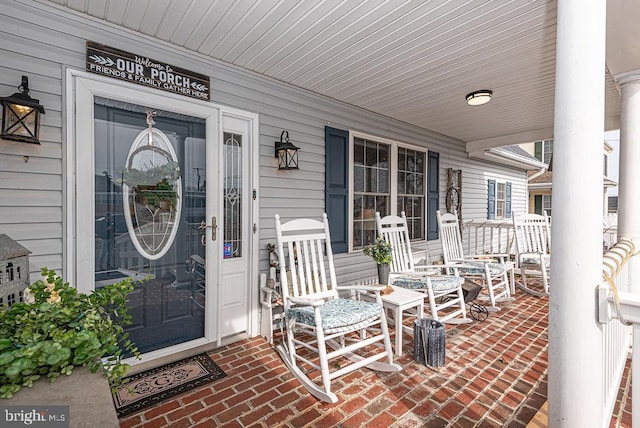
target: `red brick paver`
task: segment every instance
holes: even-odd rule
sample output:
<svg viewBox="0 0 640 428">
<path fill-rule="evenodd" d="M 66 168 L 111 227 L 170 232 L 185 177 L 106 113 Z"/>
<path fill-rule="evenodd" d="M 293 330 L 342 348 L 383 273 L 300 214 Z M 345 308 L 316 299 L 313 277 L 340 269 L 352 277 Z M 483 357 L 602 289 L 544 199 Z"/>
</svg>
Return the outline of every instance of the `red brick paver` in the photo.
<svg viewBox="0 0 640 428">
<path fill-rule="evenodd" d="M 288 371 L 273 348 L 260 337 L 249 339 L 211 351 L 210 355 L 226 373 L 227 377 L 120 420 L 122 427 L 178 426 L 273 427 L 287 426 L 339 427 L 434 427 L 441 426 L 464 427 L 493 427 L 498 426 L 525 427 L 546 400 L 548 300 L 517 292 L 515 301 L 501 306 L 503 310 L 491 314 L 486 321 L 446 327 L 446 365 L 438 368 L 427 367 L 414 361 L 411 337 L 405 336 L 403 356 L 395 359 L 404 369 L 398 373 L 379 373 L 361 369 L 333 381 L 332 386 L 340 401 L 335 404 L 322 403 L 311 396 Z M 630 426 L 630 405 L 617 404 L 611 426 Z M 626 398 L 631 388 L 626 388 L 621 398 Z M 630 383 L 628 372 L 622 384 Z"/>
</svg>

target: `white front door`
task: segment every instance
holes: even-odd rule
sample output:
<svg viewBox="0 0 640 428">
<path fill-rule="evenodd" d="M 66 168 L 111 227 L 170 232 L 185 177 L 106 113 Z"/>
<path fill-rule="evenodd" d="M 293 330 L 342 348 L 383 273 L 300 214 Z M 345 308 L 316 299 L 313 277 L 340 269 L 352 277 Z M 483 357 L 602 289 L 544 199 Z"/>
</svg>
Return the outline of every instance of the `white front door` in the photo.
<svg viewBox="0 0 640 428">
<path fill-rule="evenodd" d="M 251 208 L 250 156 L 255 116 L 227 112 L 217 106 L 78 72 L 70 74 L 68 82 L 74 93 L 70 100 L 75 108 L 68 157 L 71 180 L 68 185 L 67 248 L 67 276 L 83 293 L 130 276 L 138 281 L 128 303 L 133 322 L 128 331 L 141 352 L 150 358 L 212 342 L 220 342 L 223 337 L 251 331 L 251 268 L 255 251 L 250 231 L 253 212 Z"/>
</svg>

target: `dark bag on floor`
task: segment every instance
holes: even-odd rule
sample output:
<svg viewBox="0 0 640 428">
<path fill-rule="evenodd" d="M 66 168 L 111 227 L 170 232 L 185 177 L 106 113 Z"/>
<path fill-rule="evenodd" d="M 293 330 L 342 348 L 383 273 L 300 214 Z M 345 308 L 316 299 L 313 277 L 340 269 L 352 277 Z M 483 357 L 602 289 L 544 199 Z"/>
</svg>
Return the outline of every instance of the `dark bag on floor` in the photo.
<svg viewBox="0 0 640 428">
<path fill-rule="evenodd" d="M 414 358 L 418 363 L 435 367 L 439 367 L 445 365 L 445 327 L 441 322 L 426 318 L 415 320 L 414 327 Z"/>
</svg>

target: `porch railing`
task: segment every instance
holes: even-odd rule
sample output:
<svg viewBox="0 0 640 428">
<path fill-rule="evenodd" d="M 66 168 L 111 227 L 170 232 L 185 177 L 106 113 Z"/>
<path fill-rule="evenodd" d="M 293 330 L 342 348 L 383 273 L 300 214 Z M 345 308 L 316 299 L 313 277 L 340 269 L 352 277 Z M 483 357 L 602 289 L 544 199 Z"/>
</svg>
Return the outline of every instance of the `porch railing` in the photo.
<svg viewBox="0 0 640 428">
<path fill-rule="evenodd" d="M 611 247 L 613 243 L 617 242 L 617 214 L 609 214 L 604 216 L 603 223 L 603 246 L 606 250 Z"/>
<path fill-rule="evenodd" d="M 469 256 L 476 256 L 490 254 L 513 254 L 514 232 L 512 220 L 486 220 L 475 219 L 463 221 L 463 230 L 462 235 L 465 254 Z"/>
<path fill-rule="evenodd" d="M 611 305 L 620 300 L 620 296 L 629 293 L 629 284 L 628 263 L 635 251 L 635 247 L 632 241 L 624 239 L 615 244 L 604 253 L 603 272 L 603 281 L 599 288 L 600 300 L 600 321 L 603 325 L 602 346 L 604 383 L 603 387 L 604 395 L 603 419 L 602 426 L 608 428 L 612 416 L 624 369 L 633 337 L 631 324 L 624 321 L 626 318 L 622 312 L 624 310 L 618 305 Z"/>
</svg>

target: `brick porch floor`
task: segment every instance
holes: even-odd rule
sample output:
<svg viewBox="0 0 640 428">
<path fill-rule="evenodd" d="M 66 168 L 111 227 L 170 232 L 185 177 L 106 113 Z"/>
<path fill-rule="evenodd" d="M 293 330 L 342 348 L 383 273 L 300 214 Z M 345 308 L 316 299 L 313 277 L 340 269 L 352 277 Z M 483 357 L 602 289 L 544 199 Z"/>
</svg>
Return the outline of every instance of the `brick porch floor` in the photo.
<svg viewBox="0 0 640 428">
<path fill-rule="evenodd" d="M 361 369 L 333 381 L 332 389 L 341 400 L 335 404 L 322 403 L 312 397 L 288 371 L 274 349 L 260 336 L 214 350 L 209 354 L 226 373 L 227 377 L 120 420 L 120 427 L 221 427 L 274 427 L 278 426 L 349 427 L 525 427 L 546 400 L 548 299 L 535 297 L 519 292 L 515 302 L 503 306 L 502 311 L 493 314 L 485 321 L 458 326 L 447 326 L 447 361 L 444 367 L 432 369 L 414 362 L 411 336 L 406 336 L 403 356 L 395 359 L 403 368 L 402 372 L 390 374 Z M 611 426 L 630 427 L 630 381 L 626 374 L 619 400 Z"/>
</svg>

